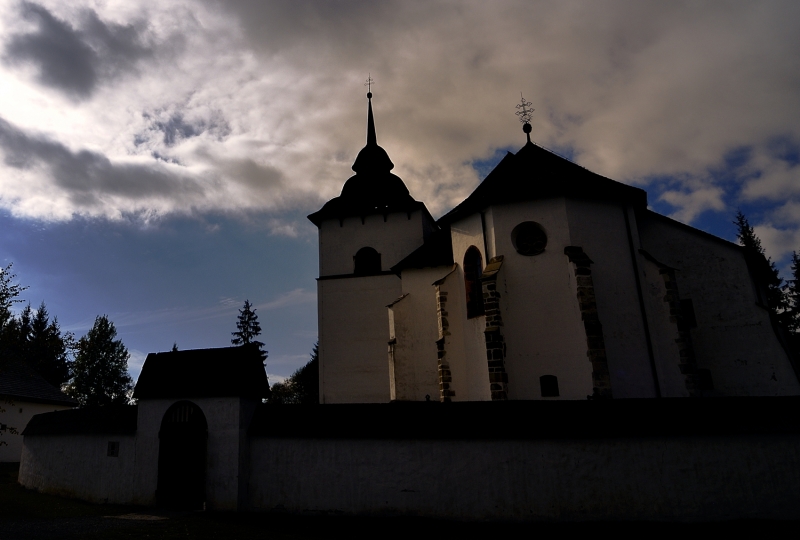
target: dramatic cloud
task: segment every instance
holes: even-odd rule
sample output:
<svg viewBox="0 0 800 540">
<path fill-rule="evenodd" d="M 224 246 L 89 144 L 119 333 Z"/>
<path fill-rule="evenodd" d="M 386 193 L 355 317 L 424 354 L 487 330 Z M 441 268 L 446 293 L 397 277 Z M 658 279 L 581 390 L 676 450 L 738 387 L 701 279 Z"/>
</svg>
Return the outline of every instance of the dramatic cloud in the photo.
<svg viewBox="0 0 800 540">
<path fill-rule="evenodd" d="M 19 12 L 21 19 L 32 24 L 31 30 L 11 35 L 4 52 L 6 61 L 13 64 L 30 64 L 35 68 L 38 80 L 45 85 L 62 91 L 69 96 L 79 99 L 89 98 L 102 77 L 108 78 L 133 70 L 137 61 L 150 55 L 151 51 L 143 45 L 140 31 L 132 25 L 107 24 L 100 20 L 95 12 L 89 9 L 82 10 L 80 17 L 80 27 L 76 28 L 56 17 L 44 7 L 35 3 L 21 2 Z"/>
<path fill-rule="evenodd" d="M 533 138 L 601 174 L 648 189 L 651 203 L 690 223 L 709 213 L 732 214 L 740 204 L 760 205 L 759 225 L 776 228 L 774 249 L 797 240 L 800 220 L 780 218 L 800 205 L 798 142 L 800 138 L 800 33 L 796 31 L 800 3 L 789 1 L 733 3 L 585 1 L 423 2 L 305 2 L 242 0 L 165 0 L 157 3 L 109 1 L 12 3 L 2 8 L 4 64 L 0 66 L 3 170 L 0 180 L 0 204 L 21 216 L 50 219 L 87 215 L 111 218 L 211 211 L 312 211 L 338 192 L 364 139 L 365 105 L 362 83 L 369 71 L 377 82 L 374 90 L 378 137 L 413 194 L 438 214 L 455 204 L 477 185 L 479 165 L 502 149 L 517 149 L 525 141 L 513 112 L 521 91 L 535 105 Z M 275 222 L 272 229 L 297 234 L 294 225 Z"/>
</svg>

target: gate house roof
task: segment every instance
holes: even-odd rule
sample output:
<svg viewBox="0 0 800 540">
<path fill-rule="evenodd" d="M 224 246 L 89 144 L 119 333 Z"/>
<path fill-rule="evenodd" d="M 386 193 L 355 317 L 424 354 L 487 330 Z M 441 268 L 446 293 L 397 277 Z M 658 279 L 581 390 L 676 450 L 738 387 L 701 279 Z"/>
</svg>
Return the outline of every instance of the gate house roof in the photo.
<svg viewBox="0 0 800 540">
<path fill-rule="evenodd" d="M 132 396 L 137 399 L 223 397 L 247 397 L 259 399 L 269 397 L 269 386 L 260 351 L 254 344 L 245 346 L 155 353 L 148 354 Z"/>
</svg>

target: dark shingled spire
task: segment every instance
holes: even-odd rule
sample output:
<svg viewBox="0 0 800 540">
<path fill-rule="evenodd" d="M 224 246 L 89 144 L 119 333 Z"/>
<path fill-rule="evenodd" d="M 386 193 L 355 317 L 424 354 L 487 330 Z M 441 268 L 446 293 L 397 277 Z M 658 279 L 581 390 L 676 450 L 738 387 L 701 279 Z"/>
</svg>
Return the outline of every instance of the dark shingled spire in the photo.
<svg viewBox="0 0 800 540">
<path fill-rule="evenodd" d="M 372 107 L 371 102 L 371 92 L 367 93 L 368 99 L 368 115 L 367 138 L 367 145 L 377 145 L 377 140 L 374 120 Z"/>
<path fill-rule="evenodd" d="M 371 101 L 372 93 L 367 92 L 368 102 L 367 142 L 365 147 L 360 151 L 352 167 L 356 174 L 345 182 L 340 196 L 333 199 L 324 205 L 322 209 L 308 216 L 318 227 L 324 219 L 335 218 L 341 219 L 352 216 L 364 216 L 372 214 L 387 214 L 393 212 L 410 212 L 425 206 L 421 203 L 414 200 L 402 180 L 390 172 L 395 167 L 385 150 L 378 145 Z"/>
<path fill-rule="evenodd" d="M 374 119 L 371 101 L 372 93 L 367 93 L 368 101 L 367 144 L 359 153 L 352 167 L 355 172 L 372 173 L 388 172 L 392 170 L 394 166 L 385 150 L 378 146 Z"/>
</svg>

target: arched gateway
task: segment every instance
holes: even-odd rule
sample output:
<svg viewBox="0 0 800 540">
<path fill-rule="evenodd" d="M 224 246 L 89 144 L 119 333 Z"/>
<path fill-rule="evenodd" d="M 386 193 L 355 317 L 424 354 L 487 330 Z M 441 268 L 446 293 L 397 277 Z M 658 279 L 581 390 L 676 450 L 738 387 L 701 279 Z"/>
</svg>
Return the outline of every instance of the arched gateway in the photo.
<svg viewBox="0 0 800 540">
<path fill-rule="evenodd" d="M 181 401 L 172 405 L 164 415 L 159 433 L 159 448 L 157 498 L 158 504 L 177 508 L 196 509 L 202 508 L 205 498 L 206 460 L 206 450 L 208 435 L 208 425 L 204 414 L 198 406 L 188 401 Z"/>
</svg>

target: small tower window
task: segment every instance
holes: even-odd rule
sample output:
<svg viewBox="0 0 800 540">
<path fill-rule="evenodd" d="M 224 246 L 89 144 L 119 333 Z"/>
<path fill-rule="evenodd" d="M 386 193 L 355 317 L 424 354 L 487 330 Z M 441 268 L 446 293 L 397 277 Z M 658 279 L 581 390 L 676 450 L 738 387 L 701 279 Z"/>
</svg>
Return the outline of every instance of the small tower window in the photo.
<svg viewBox="0 0 800 540">
<path fill-rule="evenodd" d="M 547 237 L 542 227 L 537 223 L 530 221 L 519 223 L 512 231 L 511 236 L 513 246 L 520 255 L 531 256 L 541 254 L 545 249 L 547 242 Z"/>
<path fill-rule="evenodd" d="M 381 255 L 374 248 L 368 247 L 363 247 L 358 251 L 354 257 L 354 273 L 357 275 L 370 275 L 379 274 L 381 271 Z"/>
<path fill-rule="evenodd" d="M 465 253 L 463 266 L 464 270 L 467 310 L 467 318 L 473 318 L 484 315 L 483 293 L 480 279 L 483 269 L 481 252 L 475 246 L 471 246 Z"/>
<path fill-rule="evenodd" d="M 558 381 L 556 376 L 552 375 L 544 375 L 540 377 L 541 397 L 558 397 L 559 395 Z"/>
</svg>

